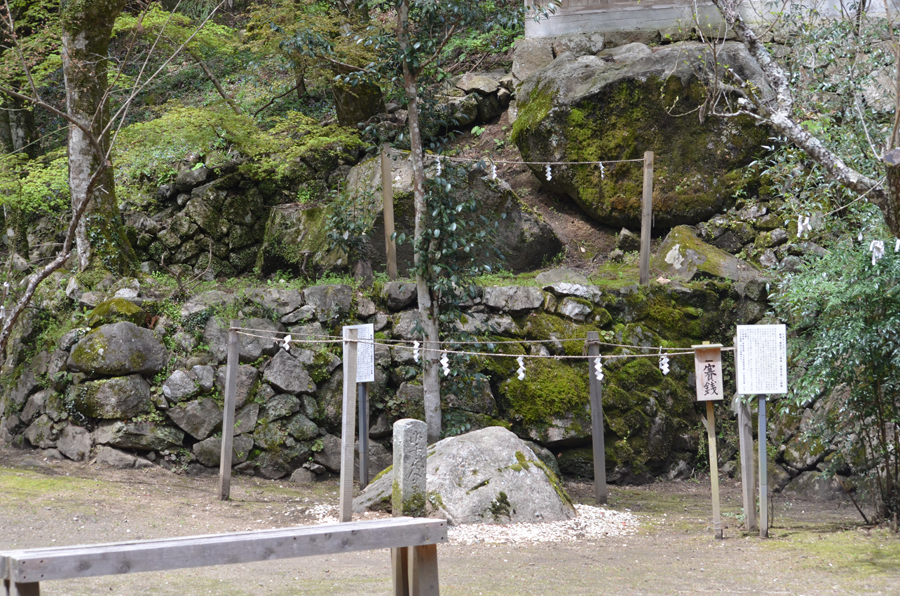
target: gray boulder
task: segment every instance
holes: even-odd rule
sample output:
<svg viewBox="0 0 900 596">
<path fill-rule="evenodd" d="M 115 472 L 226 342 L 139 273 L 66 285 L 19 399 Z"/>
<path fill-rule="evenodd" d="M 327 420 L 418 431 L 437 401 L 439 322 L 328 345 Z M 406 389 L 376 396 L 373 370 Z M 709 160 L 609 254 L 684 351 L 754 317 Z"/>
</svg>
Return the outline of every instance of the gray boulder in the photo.
<svg viewBox="0 0 900 596">
<path fill-rule="evenodd" d="M 616 247 L 624 252 L 635 252 L 640 250 L 640 236 L 634 234 L 626 228 L 622 228 L 616 240 Z"/>
<path fill-rule="evenodd" d="M 217 308 L 223 308 L 231 305 L 236 297 L 232 294 L 217 290 L 213 290 L 198 295 L 191 298 L 182 306 L 181 313 L 182 318 L 186 319 L 192 316 L 210 309 Z"/>
<path fill-rule="evenodd" d="M 238 368 L 235 391 L 235 408 L 241 408 L 246 402 L 255 389 L 259 374 L 257 369 L 250 365 L 240 365 Z M 225 381 L 227 366 L 221 366 L 216 373 L 215 386 L 219 393 L 224 396 L 225 386 Z"/>
<path fill-rule="evenodd" d="M 43 449 L 56 447 L 56 431 L 50 418 L 46 415 L 42 415 L 33 422 L 23 433 L 25 438 L 32 446 Z"/>
<path fill-rule="evenodd" d="M 184 432 L 175 428 L 150 422 L 134 422 L 110 421 L 99 425 L 93 434 L 93 442 L 99 444 L 106 444 L 123 449 L 152 450 L 156 451 L 181 447 L 184 437 Z"/>
<path fill-rule="evenodd" d="M 83 428 L 70 424 L 62 430 L 57 441 L 57 448 L 63 455 L 72 460 L 77 461 L 82 461 L 89 453 L 92 445 L 90 432 Z"/>
<path fill-rule="evenodd" d="M 73 347 L 67 362 L 68 371 L 82 372 L 94 375 L 122 376 L 134 374 L 152 375 L 162 369 L 166 362 L 167 352 L 162 343 L 151 330 L 139 327 L 129 322 L 121 322 L 102 326 L 89 333 Z"/>
<path fill-rule="evenodd" d="M 637 227 L 641 218 L 640 193 L 634 193 L 634 181 L 642 179 L 641 157 L 644 151 L 654 151 L 657 156 L 654 173 L 654 224 L 665 228 L 704 221 L 719 211 L 740 183 L 742 168 L 758 157 L 771 131 L 749 117 L 727 118 L 684 118 L 670 112 L 677 98 L 680 114 L 700 107 L 706 98 L 707 80 L 704 64 L 713 59 L 708 47 L 700 43 L 686 42 L 663 46 L 650 53 L 635 46 L 609 53 L 609 61 L 587 56 L 580 58 L 568 52 L 558 55 L 553 62 L 532 73 L 517 90 L 518 115 L 511 136 L 526 162 L 590 162 L 594 160 L 639 160 L 635 162 L 608 164 L 603 172 L 595 163 L 553 169 L 548 180 L 544 165 L 529 166 L 547 189 L 571 196 L 593 219 L 608 225 Z M 715 61 L 756 85 L 763 100 L 772 94 L 759 68 L 741 43 L 727 42 L 719 46 Z"/>
<path fill-rule="evenodd" d="M 576 284 L 582 284 L 586 285 L 590 283 L 587 277 L 575 270 L 563 268 L 556 268 L 538 274 L 535 279 L 539 283 L 543 285 L 551 285 L 560 282 Z"/>
<path fill-rule="evenodd" d="M 202 441 L 195 443 L 192 450 L 198 461 L 202 464 L 209 467 L 219 467 L 221 460 L 221 451 L 222 441 L 221 437 L 210 437 Z M 253 447 L 253 441 L 251 437 L 244 435 L 234 437 L 232 448 L 232 465 L 236 465 L 247 461 L 250 451 Z"/>
<path fill-rule="evenodd" d="M 539 38 L 520 38 L 516 41 L 511 74 L 517 85 L 534 73 L 552 63 L 554 59 L 553 46 L 553 39 L 545 37 Z"/>
<path fill-rule="evenodd" d="M 415 282 L 407 282 L 393 281 L 385 284 L 383 291 L 386 305 L 390 311 L 399 311 L 414 303 L 417 297 L 417 290 Z"/>
<path fill-rule="evenodd" d="M 70 386 L 67 392 L 68 398 L 78 412 L 89 418 L 118 419 L 127 419 L 150 411 L 151 405 L 151 396 L 149 383 L 139 374 L 94 381 L 90 381 Z"/>
<path fill-rule="evenodd" d="M 685 226 L 676 226 L 668 235 L 651 261 L 651 269 L 670 279 L 689 281 L 699 272 L 731 281 L 742 282 L 761 279 L 764 275 L 750 264 L 720 249 L 705 243 L 696 236 L 691 229 Z"/>
<path fill-rule="evenodd" d="M 177 402 L 180 402 L 192 398 L 200 392 L 197 376 L 191 371 L 175 370 L 164 383 L 162 387 L 163 393 L 167 399 Z"/>
<path fill-rule="evenodd" d="M 272 356 L 280 349 L 275 342 L 284 330 L 282 325 L 263 318 L 251 318 L 240 321 L 240 325 L 245 328 L 255 330 L 253 335 L 239 335 L 239 362 L 244 363 L 254 362 L 264 355 Z M 215 359 L 219 362 L 225 362 L 227 354 L 229 322 L 212 317 L 207 322 L 203 333 L 203 337 Z"/>
<path fill-rule="evenodd" d="M 318 436 L 318 426 L 303 414 L 297 413 L 284 423 L 283 426 L 286 432 L 298 441 L 305 441 L 313 439 Z"/>
<path fill-rule="evenodd" d="M 222 424 L 223 416 L 222 407 L 212 399 L 205 398 L 199 400 L 178 404 L 167 411 L 168 417 L 179 427 L 198 440 L 202 440 L 208 437 L 210 433 Z"/>
<path fill-rule="evenodd" d="M 543 305 L 544 297 L 541 289 L 535 287 L 513 286 L 493 286 L 484 289 L 483 303 L 491 309 L 518 314 L 537 309 Z"/>
<path fill-rule="evenodd" d="M 266 288 L 258 288 L 251 291 L 248 296 L 250 300 L 266 310 L 270 311 L 279 318 L 283 317 L 299 309 L 304 303 L 303 295 L 299 290 L 275 288 L 270 287 Z"/>
<path fill-rule="evenodd" d="M 252 433 L 256 425 L 259 415 L 259 404 L 254 403 L 246 405 L 235 413 L 234 432 L 235 435 L 240 435 L 246 433 Z"/>
<path fill-rule="evenodd" d="M 295 358 L 282 349 L 272 360 L 267 367 L 262 379 L 278 390 L 288 394 L 307 393 L 315 393 L 316 385 L 310 378 L 304 366 Z"/>
<path fill-rule="evenodd" d="M 326 434 L 321 438 L 322 442 L 322 449 L 313 453 L 313 461 L 318 464 L 321 465 L 331 472 L 336 473 L 340 473 L 341 451 L 341 439 L 330 434 Z"/>
<path fill-rule="evenodd" d="M 261 416 L 267 420 L 272 421 L 289 416 L 299 411 L 301 407 L 301 401 L 296 397 L 289 394 L 280 394 L 267 401 L 262 410 Z"/>
<path fill-rule="evenodd" d="M 349 313 L 351 308 L 353 293 L 352 287 L 342 284 L 328 285 L 316 286 L 305 289 L 303 293 L 306 303 L 314 307 L 317 319 L 321 322 L 325 323 Z"/>
<path fill-rule="evenodd" d="M 99 465 L 119 469 L 131 469 L 136 467 L 137 457 L 112 448 L 108 446 L 104 446 L 99 449 L 95 462 Z"/>
<path fill-rule="evenodd" d="M 481 430 L 442 440 L 429 448 L 426 485 L 431 510 L 428 516 L 445 518 L 453 525 L 472 523 L 503 524 L 521 522 L 572 520 L 577 514 L 557 478 L 523 441 L 502 427 L 489 427 Z M 391 500 L 393 473 L 386 473 L 354 500 L 354 510 L 360 512 L 374 506 L 382 507 Z"/>
</svg>

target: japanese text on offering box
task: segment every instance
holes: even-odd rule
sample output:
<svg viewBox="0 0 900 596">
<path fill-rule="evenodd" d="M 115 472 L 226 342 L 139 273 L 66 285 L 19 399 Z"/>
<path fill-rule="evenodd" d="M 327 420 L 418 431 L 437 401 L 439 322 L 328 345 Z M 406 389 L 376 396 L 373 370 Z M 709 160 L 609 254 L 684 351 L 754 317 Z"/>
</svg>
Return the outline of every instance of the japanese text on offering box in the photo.
<svg viewBox="0 0 900 596">
<path fill-rule="evenodd" d="M 786 325 L 738 325 L 737 330 L 736 356 L 737 374 L 737 392 L 744 395 L 779 394 L 787 393 Z"/>
<path fill-rule="evenodd" d="M 723 400 L 722 364 L 721 359 L 721 346 L 715 346 L 693 346 L 695 350 L 695 369 L 697 397 L 698 401 Z"/>
</svg>

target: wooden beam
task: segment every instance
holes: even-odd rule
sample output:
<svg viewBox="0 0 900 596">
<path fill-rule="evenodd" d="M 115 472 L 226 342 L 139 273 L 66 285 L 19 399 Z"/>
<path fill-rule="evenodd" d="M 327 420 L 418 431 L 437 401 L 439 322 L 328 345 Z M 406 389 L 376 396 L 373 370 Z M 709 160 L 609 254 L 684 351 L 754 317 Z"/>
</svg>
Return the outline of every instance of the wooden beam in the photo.
<svg viewBox="0 0 900 596">
<path fill-rule="evenodd" d="M 393 205 L 392 172 L 390 162 L 390 158 L 387 152 L 387 144 L 382 148 L 381 157 L 381 165 L 383 200 L 383 211 L 385 232 L 386 252 L 386 260 L 388 273 L 390 280 L 394 280 L 398 278 L 396 249 L 396 243 L 393 237 L 395 231 Z"/>
<path fill-rule="evenodd" d="M 392 578 L 393 592 L 394 596 L 409 596 L 410 592 L 409 585 L 409 547 L 391 548 L 392 572 Z"/>
<path fill-rule="evenodd" d="M 718 478 L 717 450 L 716 446 L 714 404 L 714 401 L 707 401 L 707 424 L 710 466 L 710 476 L 712 497 L 713 513 L 713 522 L 715 538 L 720 539 L 724 538 L 723 528 L 721 519 Z"/>
<path fill-rule="evenodd" d="M 654 154 L 651 150 L 644 153 L 643 181 L 640 250 L 639 264 L 640 268 L 640 284 L 645 285 L 649 283 L 649 268 L 650 244 L 652 228 L 653 196 Z"/>
<path fill-rule="evenodd" d="M 597 380 L 594 369 L 595 362 L 600 353 L 599 346 L 599 333 L 594 331 L 588 331 L 586 337 L 586 341 L 588 353 L 588 370 L 590 393 L 592 429 L 593 460 L 595 500 L 598 505 L 606 504 L 608 499 L 608 490 L 606 476 L 604 426 L 602 402 L 602 388 L 601 381 Z"/>
<path fill-rule="evenodd" d="M 439 584 L 437 558 L 437 545 L 427 545 L 412 547 L 409 566 L 409 583 L 411 596 L 439 596 Z"/>
<path fill-rule="evenodd" d="M 227 564 L 237 564 L 297 557 L 324 555 L 348 552 L 444 543 L 447 539 L 447 521 L 422 518 L 388 518 L 388 519 L 236 533 L 119 543 L 8 551 L 2 554 L 9 559 L 7 575 L 12 584 L 26 585 L 40 581 L 178 569 Z"/>
<path fill-rule="evenodd" d="M 358 431 L 359 459 L 359 486 L 362 491 L 368 484 L 369 473 L 368 472 L 368 432 L 369 426 L 368 413 L 368 383 L 358 383 Z"/>
<path fill-rule="evenodd" d="M 769 519 L 768 510 L 768 499 L 767 442 L 766 417 L 766 397 L 762 394 L 758 399 L 758 447 L 759 469 L 759 534 L 761 538 L 768 538 L 768 523 Z"/>
<path fill-rule="evenodd" d="M 352 328 L 344 328 L 343 340 L 343 395 L 340 480 L 339 491 L 339 518 L 341 522 L 351 522 L 352 516 L 354 457 L 354 445 L 356 418 L 356 408 L 357 392 L 356 388 L 357 366 L 357 349 L 358 329 Z"/>
<path fill-rule="evenodd" d="M 219 484 L 219 499 L 224 501 L 230 499 L 230 487 L 233 443 L 237 375 L 239 364 L 239 340 L 237 332 L 241 322 L 233 319 L 230 323 L 228 339 L 226 371 L 220 463 Z"/>
</svg>

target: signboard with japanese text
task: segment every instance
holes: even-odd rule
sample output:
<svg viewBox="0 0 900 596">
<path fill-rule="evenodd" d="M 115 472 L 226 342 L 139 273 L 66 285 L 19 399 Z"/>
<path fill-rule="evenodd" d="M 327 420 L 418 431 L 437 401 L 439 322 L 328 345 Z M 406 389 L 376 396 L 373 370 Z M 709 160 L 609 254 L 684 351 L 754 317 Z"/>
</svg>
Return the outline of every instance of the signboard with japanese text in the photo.
<svg viewBox="0 0 900 596">
<path fill-rule="evenodd" d="M 722 376 L 721 345 L 715 344 L 692 345 L 695 352 L 695 368 L 697 397 L 698 401 L 709 401 L 720 400 L 724 399 Z"/>
<path fill-rule="evenodd" d="M 736 351 L 737 393 L 745 395 L 783 394 L 788 392 L 787 382 L 786 325 L 738 325 L 737 330 Z"/>
<path fill-rule="evenodd" d="M 361 324 L 359 325 L 344 326 L 343 329 L 358 329 L 358 340 L 370 340 L 368 341 L 360 341 L 357 345 L 357 383 L 365 383 L 374 382 L 374 364 L 375 360 L 374 355 L 374 326 L 371 324 Z"/>
</svg>

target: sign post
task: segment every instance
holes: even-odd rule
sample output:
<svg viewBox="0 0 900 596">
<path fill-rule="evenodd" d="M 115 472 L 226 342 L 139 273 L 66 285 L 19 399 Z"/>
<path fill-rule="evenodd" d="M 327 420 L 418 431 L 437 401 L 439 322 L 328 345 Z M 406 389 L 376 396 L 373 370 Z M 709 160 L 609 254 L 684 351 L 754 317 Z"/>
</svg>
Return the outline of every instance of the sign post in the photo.
<svg viewBox="0 0 900 596">
<path fill-rule="evenodd" d="M 764 538 L 768 537 L 768 491 L 766 419 L 766 394 L 787 394 L 787 385 L 786 330 L 785 325 L 747 325 L 737 327 L 736 355 L 737 391 L 738 395 L 759 395 L 758 436 L 760 521 L 759 525 L 760 537 Z"/>
<path fill-rule="evenodd" d="M 594 372 L 595 360 L 600 356 L 599 343 L 599 334 L 595 331 L 587 331 L 588 369 L 591 407 L 594 478 L 595 501 L 597 505 L 606 505 L 608 497 L 608 492 L 606 476 L 604 428 L 602 401 L 602 388 L 601 381 L 596 378 Z"/>
<path fill-rule="evenodd" d="M 725 538 L 721 518 L 718 480 L 718 469 L 715 430 L 714 401 L 723 399 L 721 344 L 704 344 L 691 346 L 695 351 L 695 369 L 697 397 L 698 401 L 706 401 L 707 407 L 707 417 L 705 423 L 708 436 L 710 467 L 710 475 L 713 510 L 713 521 L 715 538 L 720 539 Z"/>
<path fill-rule="evenodd" d="M 359 443 L 358 447 L 359 457 L 359 483 L 361 490 L 368 484 L 368 441 L 369 417 L 368 394 L 368 383 L 374 382 L 374 326 L 370 324 L 345 326 L 344 329 L 353 329 L 358 331 L 356 378 L 358 389 L 358 431 Z"/>
</svg>

